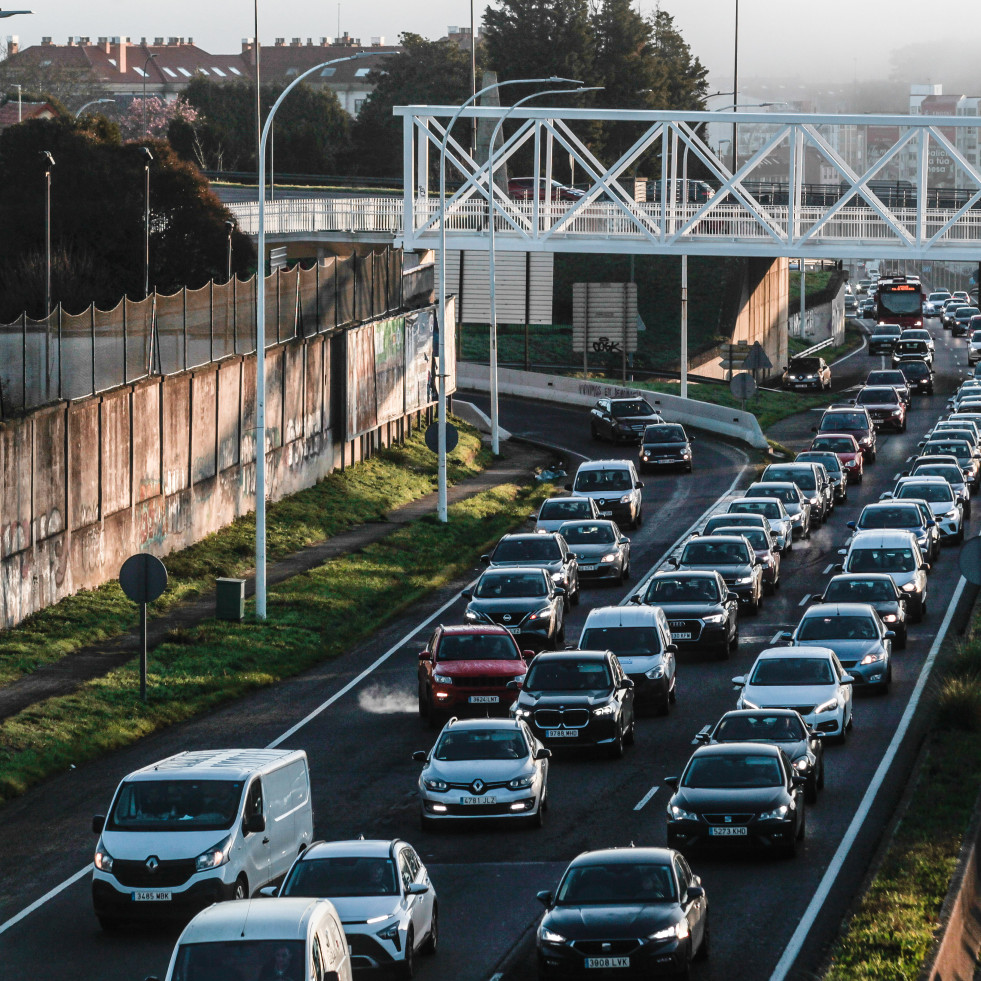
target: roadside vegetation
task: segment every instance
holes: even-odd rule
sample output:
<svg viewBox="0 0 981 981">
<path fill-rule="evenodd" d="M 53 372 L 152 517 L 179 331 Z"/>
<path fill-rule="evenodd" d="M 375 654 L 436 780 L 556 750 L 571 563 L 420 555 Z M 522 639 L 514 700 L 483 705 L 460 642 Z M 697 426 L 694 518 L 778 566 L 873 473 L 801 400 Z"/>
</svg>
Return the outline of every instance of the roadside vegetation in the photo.
<svg viewBox="0 0 981 981">
<path fill-rule="evenodd" d="M 332 474 L 312 487 L 267 506 L 267 557 L 272 562 L 363 523 L 384 520 L 390 510 L 433 492 L 437 488 L 436 456 L 426 447 L 422 432 L 416 431 L 401 445 L 384 450 L 376 457 Z M 26 619 L 13 630 L 0 634 L 0 686 L 6 685 L 41 666 L 94 643 L 102 643 L 138 626 L 138 611 L 114 580 L 92 590 L 84 590 Z M 189 547 L 163 558 L 169 574 L 168 591 L 148 608 L 151 617 L 163 616 L 177 605 L 213 589 L 216 577 L 244 578 L 254 567 L 255 518 L 252 512 Z M 478 431 L 455 419 L 460 436 L 458 447 L 448 455 L 448 481 L 453 484 L 484 469 L 490 461 L 489 451 L 482 449 Z"/>
<path fill-rule="evenodd" d="M 157 730 L 185 720 L 347 652 L 428 593 L 472 569 L 480 554 L 509 530 L 523 523 L 530 512 L 555 489 L 549 483 L 524 487 L 506 483 L 450 506 L 448 525 L 428 517 L 413 522 L 360 551 L 335 559 L 269 590 L 266 622 L 255 621 L 251 604 L 242 623 L 211 620 L 175 634 L 149 655 L 148 703 L 140 703 L 137 661 L 84 685 L 72 695 L 48 699 L 0 723 L 0 805 L 45 778 L 129 744 Z M 407 569 L 405 555 L 414 556 Z"/>
<path fill-rule="evenodd" d="M 940 666 L 933 687 L 935 716 L 907 807 L 870 885 L 833 950 L 825 981 L 897 981 L 917 977 L 935 939 L 940 913 L 981 786 L 981 613 L 976 612 L 970 639 L 958 647 Z"/>
</svg>

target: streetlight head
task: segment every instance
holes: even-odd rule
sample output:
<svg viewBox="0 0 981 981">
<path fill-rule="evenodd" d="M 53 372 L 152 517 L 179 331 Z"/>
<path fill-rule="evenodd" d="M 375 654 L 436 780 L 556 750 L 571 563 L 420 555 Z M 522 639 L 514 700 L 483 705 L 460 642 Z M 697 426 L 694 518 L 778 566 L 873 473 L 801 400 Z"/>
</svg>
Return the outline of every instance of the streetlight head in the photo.
<svg viewBox="0 0 981 981">
<path fill-rule="evenodd" d="M 53 156 L 51 152 L 46 150 L 42 150 L 44 151 L 39 151 L 41 156 L 42 156 L 47 167 L 50 168 L 55 166 L 55 161 Z"/>
<path fill-rule="evenodd" d="M 0 19 L 7 18 L 18 15 L 31 14 L 34 12 L 30 10 L 0 10 Z"/>
<path fill-rule="evenodd" d="M 236 226 L 234 221 L 230 220 L 226 220 L 224 224 L 229 235 L 233 232 Z"/>
<path fill-rule="evenodd" d="M 146 163 L 148 164 L 153 161 L 154 158 L 150 150 L 146 146 L 142 146 L 138 148 L 140 152 L 146 159 Z"/>
</svg>

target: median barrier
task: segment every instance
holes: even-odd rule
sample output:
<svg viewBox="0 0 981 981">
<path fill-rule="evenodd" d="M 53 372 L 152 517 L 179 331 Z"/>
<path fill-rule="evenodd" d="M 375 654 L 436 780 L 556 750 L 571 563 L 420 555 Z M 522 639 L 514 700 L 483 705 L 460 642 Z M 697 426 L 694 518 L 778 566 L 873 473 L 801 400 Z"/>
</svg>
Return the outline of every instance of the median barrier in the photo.
<svg viewBox="0 0 981 981">
<path fill-rule="evenodd" d="M 658 409 L 665 421 L 681 423 L 689 427 L 733 438 L 758 449 L 768 449 L 768 444 L 756 418 L 752 413 L 670 394 L 631 388 L 626 384 L 574 378 L 513 369 L 500 369 L 498 373 L 499 394 L 578 405 L 591 406 L 601 398 L 644 397 Z M 458 362 L 457 388 L 489 392 L 489 369 L 486 365 Z"/>
</svg>

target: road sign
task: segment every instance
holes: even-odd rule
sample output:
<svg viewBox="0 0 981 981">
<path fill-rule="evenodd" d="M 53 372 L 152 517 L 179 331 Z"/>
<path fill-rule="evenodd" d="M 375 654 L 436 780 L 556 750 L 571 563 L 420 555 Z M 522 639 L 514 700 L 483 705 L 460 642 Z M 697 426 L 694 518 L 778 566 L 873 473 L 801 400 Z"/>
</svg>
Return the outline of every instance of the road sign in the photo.
<svg viewBox="0 0 981 981">
<path fill-rule="evenodd" d="M 167 571 L 160 559 L 147 553 L 138 553 L 133 555 L 124 562 L 119 575 L 120 584 L 126 596 L 140 606 L 140 625 L 142 642 L 140 661 L 140 683 L 141 701 L 146 702 L 147 666 L 147 603 L 153 601 L 163 593 L 167 585 Z"/>
<path fill-rule="evenodd" d="M 438 453 L 439 449 L 439 430 L 438 421 L 427 427 L 424 438 L 428 448 L 434 453 Z M 447 423 L 446 430 L 446 453 L 452 452 L 458 444 L 458 432 L 452 424 Z"/>
<path fill-rule="evenodd" d="M 753 343 L 753 345 L 743 363 L 743 368 L 749 371 L 766 370 L 772 368 L 772 363 L 758 341 Z"/>
<path fill-rule="evenodd" d="M 734 376 L 730 383 L 730 390 L 735 397 L 744 401 L 754 395 L 757 389 L 756 383 L 751 375 L 747 373 L 741 373 Z"/>
<path fill-rule="evenodd" d="M 981 585 L 981 537 L 974 537 L 965 542 L 959 552 L 959 567 L 961 573 L 967 581 L 975 585 Z"/>
</svg>

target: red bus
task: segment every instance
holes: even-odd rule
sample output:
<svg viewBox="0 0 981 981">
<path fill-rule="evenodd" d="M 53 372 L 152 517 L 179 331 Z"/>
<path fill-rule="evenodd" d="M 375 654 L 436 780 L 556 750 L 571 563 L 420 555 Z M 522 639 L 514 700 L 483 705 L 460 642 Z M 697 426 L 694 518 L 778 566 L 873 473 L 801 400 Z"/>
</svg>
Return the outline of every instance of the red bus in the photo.
<svg viewBox="0 0 981 981">
<path fill-rule="evenodd" d="M 898 324 L 902 327 L 923 327 L 923 306 L 924 298 L 920 279 L 915 277 L 894 276 L 879 278 L 877 284 L 875 316 L 877 323 L 891 323 Z"/>
</svg>

